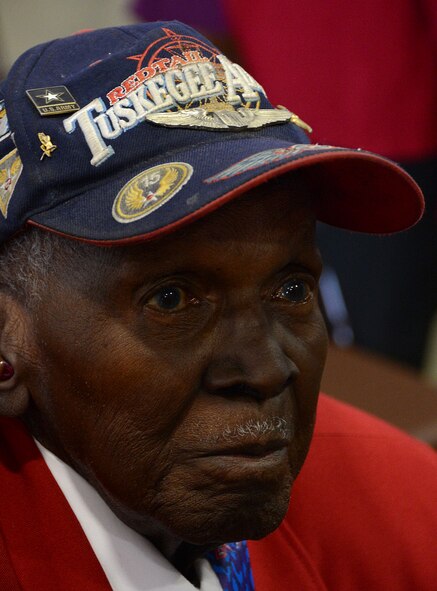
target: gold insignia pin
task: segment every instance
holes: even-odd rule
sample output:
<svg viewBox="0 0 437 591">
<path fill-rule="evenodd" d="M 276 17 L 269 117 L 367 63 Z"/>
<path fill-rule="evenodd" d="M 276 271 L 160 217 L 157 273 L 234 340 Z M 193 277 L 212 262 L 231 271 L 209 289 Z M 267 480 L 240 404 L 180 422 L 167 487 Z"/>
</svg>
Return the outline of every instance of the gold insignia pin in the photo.
<svg viewBox="0 0 437 591">
<path fill-rule="evenodd" d="M 56 148 L 57 150 L 57 146 L 52 143 L 50 136 L 49 136 L 42 132 L 38 133 L 38 135 L 40 142 L 41 142 L 40 147 L 43 152 L 43 153 L 40 159 L 41 160 L 45 157 L 43 156 L 51 157 L 52 153 Z"/>
<path fill-rule="evenodd" d="M 291 121 L 293 123 L 303 129 L 308 133 L 311 134 L 313 130 L 312 129 L 308 124 L 303 121 L 300 117 L 293 113 L 292 112 Z"/>
<path fill-rule="evenodd" d="M 290 121 L 310 134 L 313 132 L 313 129 L 306 123 L 297 115 L 294 113 L 289 111 L 285 107 L 281 105 L 277 105 L 277 109 L 288 111 L 290 114 Z"/>
</svg>

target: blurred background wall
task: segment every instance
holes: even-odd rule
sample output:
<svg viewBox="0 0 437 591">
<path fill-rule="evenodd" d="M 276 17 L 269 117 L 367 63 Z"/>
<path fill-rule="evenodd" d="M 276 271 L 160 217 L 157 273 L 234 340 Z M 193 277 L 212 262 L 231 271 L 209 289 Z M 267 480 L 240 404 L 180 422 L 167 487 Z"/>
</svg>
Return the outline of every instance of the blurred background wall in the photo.
<svg viewBox="0 0 437 591">
<path fill-rule="evenodd" d="M 0 0 L 0 71 L 4 74 L 9 68 L 12 63 L 23 51 L 36 44 L 54 38 L 67 35 L 82 29 L 103 27 L 132 22 L 134 18 L 125 0 Z"/>
</svg>

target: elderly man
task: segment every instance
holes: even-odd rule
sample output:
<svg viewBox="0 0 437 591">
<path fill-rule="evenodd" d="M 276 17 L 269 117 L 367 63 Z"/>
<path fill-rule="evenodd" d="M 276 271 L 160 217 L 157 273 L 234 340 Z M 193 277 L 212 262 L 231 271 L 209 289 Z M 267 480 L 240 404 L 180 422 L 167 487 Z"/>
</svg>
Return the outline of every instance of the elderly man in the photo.
<svg viewBox="0 0 437 591">
<path fill-rule="evenodd" d="M 437 462 L 432 451 L 381 423 L 322 396 L 316 411 L 327 338 L 316 295 L 321 263 L 313 237 L 316 218 L 346 228 L 374 233 L 398 231 L 418 221 L 424 206 L 419 188 L 398 166 L 370 153 L 308 144 L 307 126 L 294 112 L 270 105 L 262 87 L 241 67 L 232 63 L 205 39 L 182 23 L 170 22 L 107 29 L 59 40 L 31 49 L 17 61 L 1 88 L 2 109 L 0 223 L 0 409 L 1 419 L 0 508 L 0 589 L 12 590 L 262 590 L 434 589 L 437 570 L 433 548 L 436 528 Z M 310 455 L 295 485 L 313 439 Z"/>
</svg>

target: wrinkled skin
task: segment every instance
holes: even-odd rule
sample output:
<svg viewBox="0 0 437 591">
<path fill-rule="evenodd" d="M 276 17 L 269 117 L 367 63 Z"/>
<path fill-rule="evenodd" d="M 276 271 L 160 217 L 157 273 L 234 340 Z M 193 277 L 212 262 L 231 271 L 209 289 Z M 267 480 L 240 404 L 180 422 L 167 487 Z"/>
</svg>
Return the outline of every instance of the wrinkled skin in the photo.
<svg viewBox="0 0 437 591">
<path fill-rule="evenodd" d="M 314 219 L 309 200 L 300 190 L 293 196 L 279 184 L 269 184 L 226 206 L 185 229 L 154 242 L 107 249 L 104 257 L 93 254 L 99 247 L 89 247 L 89 254 L 55 274 L 32 320 L 35 337 L 34 366 L 27 379 L 31 402 L 25 417 L 40 441 L 84 476 L 96 488 L 119 518 L 155 543 L 183 572 L 193 550 L 235 540 L 264 537 L 278 526 L 286 513 L 292 484 L 305 459 L 311 439 L 320 380 L 326 352 L 325 329 L 317 301 L 317 284 L 321 264 L 314 242 Z"/>
</svg>

